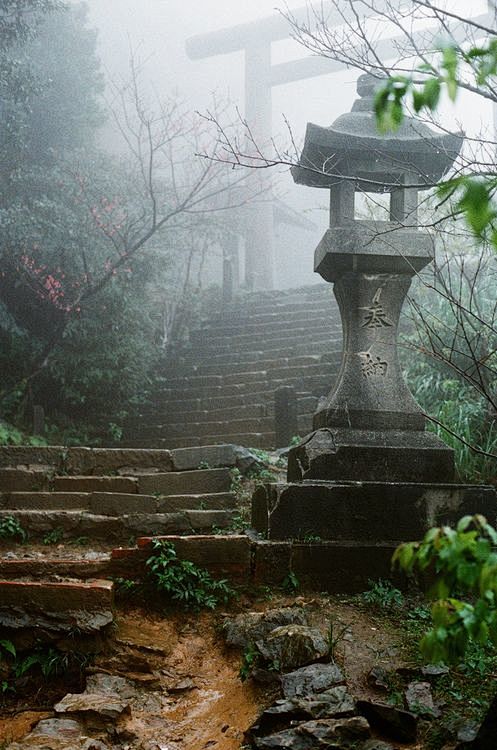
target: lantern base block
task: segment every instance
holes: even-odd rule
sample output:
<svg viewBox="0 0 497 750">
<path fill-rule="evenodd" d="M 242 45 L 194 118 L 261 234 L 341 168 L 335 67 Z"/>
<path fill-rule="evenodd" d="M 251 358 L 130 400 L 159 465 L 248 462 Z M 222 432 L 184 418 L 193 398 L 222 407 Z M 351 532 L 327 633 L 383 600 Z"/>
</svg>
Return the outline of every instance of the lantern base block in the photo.
<svg viewBox="0 0 497 750">
<path fill-rule="evenodd" d="M 288 453 L 288 482 L 297 482 L 306 480 L 384 482 L 449 483 L 454 481 L 454 452 L 434 434 L 423 430 L 362 430 L 330 427 L 318 429 L 306 437 Z"/>
<path fill-rule="evenodd" d="M 304 483 L 270 484 L 259 487 L 252 497 L 252 526 L 268 540 L 293 540 L 313 544 L 322 541 L 357 544 L 362 543 L 396 545 L 402 542 L 420 539 L 430 527 L 446 524 L 454 525 L 462 515 L 483 514 L 494 524 L 496 509 L 496 493 L 494 487 L 432 483 L 362 482 L 309 482 Z M 364 568 L 368 569 L 368 559 L 363 559 Z"/>
</svg>

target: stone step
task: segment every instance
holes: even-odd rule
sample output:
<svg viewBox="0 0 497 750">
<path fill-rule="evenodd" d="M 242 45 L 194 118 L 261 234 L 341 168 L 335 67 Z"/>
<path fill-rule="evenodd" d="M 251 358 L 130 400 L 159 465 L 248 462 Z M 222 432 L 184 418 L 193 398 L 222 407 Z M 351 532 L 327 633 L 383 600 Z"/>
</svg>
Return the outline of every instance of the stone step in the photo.
<svg viewBox="0 0 497 750">
<path fill-rule="evenodd" d="M 246 383 L 242 382 L 237 383 L 212 385 L 202 385 L 201 377 L 194 385 L 185 379 L 182 383 L 178 382 L 177 388 L 170 386 L 158 391 L 158 398 L 169 399 L 169 398 L 183 400 L 181 397 L 188 394 L 187 398 L 207 398 L 220 396 L 247 395 L 263 392 L 269 393 L 274 399 L 274 391 L 280 387 L 290 385 L 299 390 L 305 390 L 311 393 L 316 393 L 320 395 L 329 391 L 334 379 L 331 371 L 326 375 L 315 375 L 303 377 L 271 378 L 267 380 L 257 380 Z"/>
<path fill-rule="evenodd" d="M 40 490 L 49 487 L 50 467 L 37 467 L 33 469 L 23 468 L 11 468 L 8 467 L 0 469 L 0 492 L 8 492 L 16 489 L 25 490 Z"/>
<path fill-rule="evenodd" d="M 338 347 L 341 342 L 341 335 L 339 339 L 339 330 L 326 328 L 311 332 L 308 328 L 301 328 L 291 331 L 277 331 L 267 334 L 262 337 L 260 333 L 249 333 L 227 336 L 216 336 L 213 332 L 213 336 L 201 335 L 191 337 L 191 344 L 196 351 L 212 353 L 246 348 L 256 346 L 264 351 L 271 352 L 273 348 L 282 348 L 286 346 L 288 351 L 294 343 L 300 344 L 310 340 L 314 342 L 332 343 L 338 339 L 337 343 Z"/>
<path fill-rule="evenodd" d="M 148 439 L 138 438 L 129 440 L 138 447 L 146 447 L 151 446 L 158 447 L 167 444 L 175 448 L 187 448 L 193 444 L 198 446 L 205 445 L 212 445 L 230 442 L 252 448 L 271 449 L 275 447 L 275 437 L 274 432 L 264 433 L 227 433 L 223 435 L 191 436 L 187 437 L 165 438 L 154 436 Z"/>
<path fill-rule="evenodd" d="M 15 629 L 30 627 L 35 627 L 40 630 L 93 633 L 110 624 L 113 619 L 113 583 L 107 580 L 54 582 L 48 581 L 0 580 L 0 626 Z"/>
<path fill-rule="evenodd" d="M 8 559 L 0 557 L 0 579 L 6 580 L 21 579 L 43 579 L 55 582 L 59 579 L 71 578 L 83 580 L 109 578 L 113 575 L 111 560 L 111 552 L 98 554 L 98 559 L 89 559 L 84 557 L 64 558 L 51 558 L 52 551 L 47 550 L 47 554 L 41 558 L 39 554 L 31 557 L 13 558 Z"/>
<path fill-rule="evenodd" d="M 60 531 L 62 539 L 73 539 L 84 536 L 108 542 L 123 542 L 134 536 L 146 534 L 189 534 L 210 531 L 214 528 L 229 528 L 238 514 L 235 510 L 188 510 L 172 513 L 137 513 L 114 516 L 90 513 L 79 510 L 66 511 L 58 510 L 0 510 L 0 518 L 13 517 L 31 537 L 39 538 L 56 529 Z"/>
<path fill-rule="evenodd" d="M 229 325 L 247 321 L 261 325 L 279 321 L 283 318 L 288 321 L 297 321 L 311 317 L 320 316 L 328 318 L 338 316 L 338 307 L 332 293 L 323 299 L 319 298 L 313 301 L 278 304 L 277 300 L 271 307 L 261 310 L 256 305 L 252 307 L 240 305 L 231 307 L 225 312 L 215 314 L 203 323 L 203 327 L 218 326 L 224 323 Z"/>
<path fill-rule="evenodd" d="M 276 380 L 283 380 L 297 378 L 308 378 L 319 376 L 330 376 L 332 372 L 332 362 L 321 363 L 298 366 L 278 367 L 267 369 L 244 370 L 225 374 L 205 374 L 197 371 L 186 376 L 181 377 L 169 378 L 167 382 L 167 388 L 194 388 L 198 386 L 220 386 L 236 384 L 247 384 L 257 382 L 265 382 L 270 383 Z M 254 363 L 257 367 L 259 363 Z"/>
<path fill-rule="evenodd" d="M 236 433 L 269 432 L 274 429 L 274 416 L 254 418 L 238 419 L 215 422 L 206 422 L 154 424 L 139 426 L 135 428 L 134 433 L 137 438 L 146 438 L 155 435 L 160 436 L 165 439 L 180 437 L 186 437 L 193 433 L 200 437 L 207 435 L 224 435 L 228 432 L 234 431 Z M 310 424 L 309 415 L 304 415 L 297 420 L 297 431 L 304 429 Z"/>
<path fill-rule="evenodd" d="M 112 476 L 89 476 L 75 475 L 73 476 L 57 476 L 53 478 L 52 485 L 54 490 L 60 492 L 107 492 L 134 493 L 138 492 L 138 477 Z"/>
<path fill-rule="evenodd" d="M 218 469 L 203 469 L 184 472 L 173 472 L 144 475 L 139 478 L 139 493 L 148 494 L 158 493 L 164 495 L 206 494 L 217 493 L 225 493 L 231 491 L 232 479 L 230 470 L 225 468 Z"/>
<path fill-rule="evenodd" d="M 3 475 L 7 484 L 9 479 L 15 481 L 14 470 L 33 471 L 35 476 L 24 474 L 24 484 L 30 484 L 32 477 L 35 484 L 42 480 L 40 473 L 53 471 L 71 474 L 107 474 L 129 468 L 141 469 L 154 468 L 165 471 L 172 468 L 171 456 L 167 450 L 124 448 L 97 448 L 77 447 L 65 448 L 61 446 L 0 446 L 0 469 L 9 469 L 9 473 Z M 31 489 L 31 486 L 20 487 L 18 480 L 14 489 Z M 10 488 L 4 485 L 5 491 Z M 0 470 L 0 482 L 2 476 Z"/>
<path fill-rule="evenodd" d="M 251 363 L 256 361 L 263 360 L 268 356 L 268 350 L 263 350 L 259 348 L 253 349 L 234 351 L 229 347 L 225 353 L 210 353 L 208 359 L 210 363 L 228 366 L 240 365 L 245 362 Z M 304 344 L 288 346 L 276 349 L 272 348 L 269 351 L 270 359 L 286 359 L 290 362 L 301 357 L 316 357 L 321 358 L 326 357 L 322 342 L 308 341 Z M 197 350 L 181 356 L 182 366 L 195 366 L 202 362 Z M 336 351 L 341 350 L 341 341 L 333 346 Z M 166 372 L 170 363 L 165 363 L 160 372 Z M 174 361 L 170 365 L 174 368 Z"/>
<path fill-rule="evenodd" d="M 231 535 L 227 536 L 215 535 L 177 536 L 168 535 L 159 538 L 174 545 L 178 558 L 191 561 L 200 567 L 205 568 L 214 576 L 220 578 L 227 577 L 231 580 L 242 582 L 248 581 L 251 573 L 251 541 L 246 535 Z M 129 558 L 148 556 L 151 552 L 154 539 L 148 536 L 137 539 L 137 549 L 129 551 Z M 112 555 L 122 559 L 122 555 L 117 551 Z"/>
<path fill-rule="evenodd" d="M 208 397 L 179 399 L 177 393 L 165 396 L 163 392 L 157 396 L 155 413 L 164 413 L 171 414 L 188 412 L 196 410 L 203 411 L 214 411 L 220 408 L 238 408 L 244 406 L 251 406 L 255 404 L 262 405 L 268 409 L 272 409 L 274 405 L 274 390 L 267 391 L 258 391 L 246 393 L 239 393 L 229 396 L 221 393 L 217 395 Z M 298 401 L 311 398 L 315 400 L 315 396 L 307 392 L 296 390 Z M 154 407 L 150 407 L 152 411 Z"/>
<path fill-rule="evenodd" d="M 244 373 L 252 370 L 246 365 L 251 365 L 258 371 L 265 371 L 294 368 L 295 367 L 303 368 L 307 366 L 323 364 L 320 355 L 305 355 L 296 357 L 285 357 L 266 359 L 255 357 L 250 361 L 242 362 L 235 362 L 222 365 L 218 363 L 211 364 L 209 360 L 206 364 L 201 362 L 194 366 L 193 371 L 198 375 L 222 374 L 225 378 L 227 374 Z"/>
<path fill-rule="evenodd" d="M 286 314 L 275 316 L 273 320 L 263 322 L 252 320 L 250 316 L 238 320 L 234 319 L 219 321 L 213 327 L 211 323 L 193 332 L 193 340 L 209 334 L 214 330 L 216 335 L 222 337 L 226 336 L 230 337 L 242 334 L 259 333 L 262 337 L 275 332 L 285 332 L 292 329 L 301 330 L 323 329 L 332 325 L 331 314 L 319 310 L 307 315 L 288 319 Z"/>
<path fill-rule="evenodd" d="M 205 494 L 171 495 L 164 497 L 134 493 L 130 494 L 111 492 L 77 493 L 43 492 L 38 493 L 14 492 L 3 496 L 0 501 L 0 508 L 7 510 L 41 510 L 45 511 L 62 510 L 79 510 L 94 513 L 100 515 L 112 515 L 139 513 L 165 513 L 180 512 L 184 510 L 200 510 L 204 509 L 219 510 L 232 510 L 236 505 L 236 499 L 233 493 L 226 492 Z"/>
<path fill-rule="evenodd" d="M 170 404 L 160 413 L 158 409 L 150 407 L 135 417 L 128 423 L 138 426 L 145 420 L 150 424 L 154 423 L 159 424 L 169 421 L 175 423 L 205 422 L 210 421 L 215 422 L 249 418 L 274 417 L 274 401 L 244 405 L 232 406 L 225 408 L 200 409 L 196 407 L 197 401 L 179 402 Z M 305 416 L 314 410 L 318 399 L 312 396 L 297 400 L 297 409 L 298 413 Z M 171 408 L 186 403 L 190 405 L 188 410 L 181 410 Z"/>
</svg>

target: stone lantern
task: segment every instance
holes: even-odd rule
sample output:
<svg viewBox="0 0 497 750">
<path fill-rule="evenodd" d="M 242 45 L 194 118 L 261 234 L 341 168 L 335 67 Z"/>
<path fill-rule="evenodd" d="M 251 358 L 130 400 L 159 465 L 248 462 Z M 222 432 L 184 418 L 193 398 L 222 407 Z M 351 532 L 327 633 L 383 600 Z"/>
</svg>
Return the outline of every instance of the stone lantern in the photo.
<svg viewBox="0 0 497 750">
<path fill-rule="evenodd" d="M 453 451 L 425 427 L 426 420 L 403 380 L 397 353 L 397 334 L 401 310 L 413 277 L 433 260 L 434 250 L 431 235 L 417 227 L 418 192 L 437 183 L 453 163 L 462 145 L 462 134 L 439 135 L 420 122 L 406 117 L 398 132 L 384 136 L 378 133 L 373 107 L 376 78 L 363 74 L 358 81 L 359 98 L 349 113 L 341 116 L 328 128 L 309 124 L 299 165 L 292 170 L 296 183 L 330 190 L 330 226 L 315 251 L 315 271 L 333 285 L 343 325 L 343 354 L 338 380 L 329 395 L 320 399 L 311 433 L 289 452 L 288 483 L 267 485 L 255 492 L 252 505 L 252 525 L 270 540 L 288 540 L 293 571 L 325 587 L 346 590 L 363 587 L 368 578 L 389 574 L 391 553 L 399 542 L 419 538 L 430 525 L 454 521 L 466 512 L 495 513 L 495 490 L 455 484 Z M 355 200 L 357 193 L 389 193 L 389 214 L 386 221 L 356 219 Z M 337 575 L 349 581 L 337 584 Z M 301 543 L 312 538 L 313 545 Z"/>
<path fill-rule="evenodd" d="M 327 129 L 309 123 L 300 164 L 292 171 L 296 183 L 330 189 L 330 226 L 315 252 L 315 271 L 333 285 L 343 325 L 343 356 L 337 383 L 327 398 L 322 399 L 314 418 L 315 433 L 291 454 L 289 479 L 307 478 L 415 481 L 452 481 L 454 473 L 453 452 L 432 433 L 425 432 L 425 419 L 404 381 L 397 355 L 397 332 L 401 310 L 413 277 L 433 260 L 433 245 L 431 235 L 417 228 L 418 190 L 437 183 L 452 164 L 462 145 L 462 135 L 438 135 L 425 125 L 407 117 L 397 132 L 387 136 L 379 135 L 373 110 L 375 79 L 367 73 L 358 79 L 359 98 L 353 105 L 352 112 L 341 116 Z M 366 221 L 355 218 L 355 197 L 358 192 L 390 194 L 389 221 Z"/>
</svg>

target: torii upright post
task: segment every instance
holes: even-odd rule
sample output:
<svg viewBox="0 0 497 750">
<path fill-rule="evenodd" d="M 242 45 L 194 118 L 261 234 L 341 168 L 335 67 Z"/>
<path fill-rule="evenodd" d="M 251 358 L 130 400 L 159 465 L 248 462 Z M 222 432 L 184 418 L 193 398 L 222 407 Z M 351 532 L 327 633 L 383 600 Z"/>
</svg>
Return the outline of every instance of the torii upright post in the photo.
<svg viewBox="0 0 497 750">
<path fill-rule="evenodd" d="M 288 21 L 281 15 L 275 15 L 255 22 L 243 24 L 190 38 L 185 45 L 191 59 L 202 59 L 213 56 L 243 50 L 245 54 L 245 117 L 253 139 L 262 150 L 270 142 L 272 135 L 272 87 L 344 69 L 344 64 L 323 58 L 309 57 L 275 65 L 271 64 L 271 43 L 289 38 L 291 29 Z M 268 170 L 260 170 L 259 176 L 260 184 L 259 199 L 255 201 L 245 228 L 245 283 L 252 290 L 274 288 L 274 223 L 271 178 Z M 306 23 L 309 19 L 307 7 L 292 11 L 293 18 L 298 22 Z M 344 18 L 331 10 L 329 22 L 339 23 Z"/>
</svg>

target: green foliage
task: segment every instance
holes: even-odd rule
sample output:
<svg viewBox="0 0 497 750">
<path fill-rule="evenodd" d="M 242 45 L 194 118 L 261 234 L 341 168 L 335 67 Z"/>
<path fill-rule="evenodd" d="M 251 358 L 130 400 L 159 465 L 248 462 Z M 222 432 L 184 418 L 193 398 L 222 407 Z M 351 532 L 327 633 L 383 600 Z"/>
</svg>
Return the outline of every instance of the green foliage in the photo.
<svg viewBox="0 0 497 750">
<path fill-rule="evenodd" d="M 311 544 L 318 543 L 322 541 L 321 537 L 317 534 L 311 531 L 306 531 L 302 537 L 302 542 L 304 543 Z"/>
<path fill-rule="evenodd" d="M 336 653 L 336 649 L 338 645 L 345 637 L 350 628 L 349 624 L 337 626 L 333 618 L 330 618 L 328 626 L 327 638 L 328 648 L 328 656 L 331 662 L 334 660 Z"/>
<path fill-rule="evenodd" d="M 114 579 L 116 597 L 119 598 L 126 599 L 135 596 L 141 588 L 140 583 L 131 579 L 128 579 L 120 577 L 115 577 Z"/>
<path fill-rule="evenodd" d="M 445 368 L 439 368 L 423 359 L 411 357 L 405 372 L 410 389 L 423 411 L 448 427 L 449 431 L 438 424 L 428 422 L 428 429 L 438 435 L 455 453 L 455 465 L 458 476 L 462 481 L 483 483 L 494 480 L 496 473 L 496 463 L 491 454 L 497 454 L 497 423 L 488 417 L 488 410 L 485 401 L 469 384 L 462 382 Z M 475 446 L 490 455 L 485 455 L 473 451 L 470 446 Z M 457 436 L 461 437 L 465 442 L 460 441 Z"/>
<path fill-rule="evenodd" d="M 156 590 L 168 598 L 178 602 L 188 608 L 203 608 L 214 609 L 218 604 L 227 602 L 233 593 L 226 580 L 219 580 L 213 579 L 207 570 L 199 567 L 190 561 L 178 559 L 174 544 L 161 540 L 154 540 L 153 545 L 154 554 L 147 559 L 148 576 Z"/>
<path fill-rule="evenodd" d="M 402 345 L 400 356 L 407 382 L 412 393 L 424 412 L 438 421 L 429 423 L 429 428 L 441 437 L 455 452 L 456 471 L 461 481 L 478 482 L 494 482 L 496 471 L 497 438 L 495 375 L 497 363 L 497 330 L 494 324 L 496 312 L 497 284 L 497 270 L 494 253 L 482 252 L 440 256 L 435 273 L 417 280 L 403 325 Z"/>
<path fill-rule="evenodd" d="M 242 655 L 241 665 L 239 671 L 239 677 L 242 682 L 246 681 L 251 676 L 252 672 L 259 662 L 260 658 L 260 653 L 252 643 L 247 646 Z"/>
<path fill-rule="evenodd" d="M 47 441 L 43 438 L 39 436 L 29 435 L 19 429 L 8 423 L 0 420 L 0 445 L 21 445 L 42 446 L 47 445 Z"/>
<path fill-rule="evenodd" d="M 291 570 L 286 576 L 283 581 L 282 586 L 283 590 L 289 593 L 295 593 L 300 587 L 300 582 L 296 574 Z"/>
<path fill-rule="evenodd" d="M 27 538 L 27 534 L 21 525 L 18 519 L 12 516 L 5 516 L 0 518 L 0 539 L 13 539 L 18 538 L 21 542 L 25 542 Z"/>
<path fill-rule="evenodd" d="M 6 676 L 0 684 L 1 693 L 16 692 L 16 681 L 24 678 L 29 674 L 40 674 L 46 680 L 54 679 L 63 675 L 73 668 L 81 672 L 91 659 L 91 655 L 84 653 L 62 651 L 58 648 L 42 644 L 36 645 L 34 649 L 24 652 L 19 651 L 11 640 L 0 640 L 0 659 L 7 662 L 7 671 Z"/>
<path fill-rule="evenodd" d="M 462 659 L 472 643 L 485 646 L 489 643 L 497 646 L 497 532 L 483 516 L 463 517 L 455 528 L 443 527 L 430 529 L 421 542 L 403 544 L 395 552 L 393 562 L 408 574 L 418 573 L 434 580 L 427 595 L 434 600 L 431 608 L 432 626 L 421 642 L 421 649 L 424 656 L 432 662 L 456 663 Z"/>
<path fill-rule="evenodd" d="M 376 607 L 392 611 L 399 609 L 404 605 L 404 597 L 400 590 L 394 587 L 391 582 L 387 580 L 380 579 L 377 581 L 368 580 L 370 588 L 360 595 L 361 600 L 367 604 Z"/>
<path fill-rule="evenodd" d="M 416 114 L 422 111 L 436 112 L 444 89 L 451 101 L 455 100 L 463 77 L 470 77 L 475 91 L 480 91 L 484 96 L 493 86 L 493 79 L 497 72 L 497 38 L 489 38 L 484 44 L 467 49 L 453 43 L 438 48 L 438 59 L 434 64 L 423 63 L 412 76 L 392 75 L 375 94 L 375 112 L 380 132 L 396 131 L 403 122 L 406 103 L 410 102 Z M 484 173 L 476 176 L 462 175 L 443 181 L 436 189 L 442 202 L 448 202 L 453 215 L 462 215 L 478 240 L 488 242 L 497 250 L 497 203 L 496 198 L 497 180 L 493 172 Z M 424 77 L 424 81 L 419 82 L 419 76 Z"/>
<path fill-rule="evenodd" d="M 64 533 L 63 528 L 57 527 L 48 532 L 44 535 L 42 540 L 44 545 L 54 545 L 59 543 L 63 539 Z"/>
</svg>

